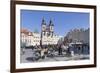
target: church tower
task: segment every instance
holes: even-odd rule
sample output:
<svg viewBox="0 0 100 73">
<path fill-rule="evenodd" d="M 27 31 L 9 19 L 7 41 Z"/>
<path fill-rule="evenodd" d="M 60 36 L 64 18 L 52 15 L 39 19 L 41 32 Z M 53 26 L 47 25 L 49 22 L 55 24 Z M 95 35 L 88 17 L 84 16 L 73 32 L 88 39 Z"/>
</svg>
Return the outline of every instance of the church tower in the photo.
<svg viewBox="0 0 100 73">
<path fill-rule="evenodd" d="M 45 36 L 46 32 L 46 23 L 44 19 L 43 17 L 41 27 L 42 27 L 41 32 L 42 36 Z"/>
<path fill-rule="evenodd" d="M 50 18 L 49 27 L 49 32 L 50 36 L 53 36 L 54 32 L 54 25 L 51 19 Z"/>
</svg>

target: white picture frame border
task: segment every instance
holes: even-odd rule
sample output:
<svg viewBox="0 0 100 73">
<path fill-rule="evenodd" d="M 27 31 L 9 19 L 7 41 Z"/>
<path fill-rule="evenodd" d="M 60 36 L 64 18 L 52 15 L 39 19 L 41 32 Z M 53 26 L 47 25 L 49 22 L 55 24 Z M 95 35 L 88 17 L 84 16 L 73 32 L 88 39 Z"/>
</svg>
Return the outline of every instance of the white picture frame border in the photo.
<svg viewBox="0 0 100 73">
<path fill-rule="evenodd" d="M 35 68 L 48 67 L 63 66 L 70 66 L 81 65 L 94 64 L 94 10 L 92 9 L 78 8 L 64 7 L 59 7 L 45 6 L 41 6 L 37 5 L 39 6 L 35 5 L 22 5 L 18 4 L 17 6 L 16 4 L 16 17 L 15 15 L 16 19 L 16 23 L 15 21 L 16 25 L 16 50 L 15 48 L 16 52 L 16 69 L 32 68 Z M 90 13 L 90 59 L 88 60 L 72 61 L 68 61 L 54 62 L 47 62 L 43 63 L 45 62 L 35 63 L 20 63 L 20 11 L 21 9 L 30 10 L 36 10 L 51 11 L 56 11 L 60 12 L 58 11 L 65 12 L 81 12 L 88 13 L 86 12 Z"/>
</svg>

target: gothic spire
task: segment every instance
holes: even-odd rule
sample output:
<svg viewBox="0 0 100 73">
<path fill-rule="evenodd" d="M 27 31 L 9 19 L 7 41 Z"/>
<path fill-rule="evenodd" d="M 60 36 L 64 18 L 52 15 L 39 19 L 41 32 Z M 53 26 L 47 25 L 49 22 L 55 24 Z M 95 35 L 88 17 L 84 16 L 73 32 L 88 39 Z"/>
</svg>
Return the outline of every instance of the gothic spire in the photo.
<svg viewBox="0 0 100 73">
<path fill-rule="evenodd" d="M 42 25 L 46 25 L 46 23 L 44 17 L 43 17 L 42 21 Z"/>
<path fill-rule="evenodd" d="M 49 26 L 54 26 L 54 25 L 51 19 L 50 18 Z"/>
</svg>

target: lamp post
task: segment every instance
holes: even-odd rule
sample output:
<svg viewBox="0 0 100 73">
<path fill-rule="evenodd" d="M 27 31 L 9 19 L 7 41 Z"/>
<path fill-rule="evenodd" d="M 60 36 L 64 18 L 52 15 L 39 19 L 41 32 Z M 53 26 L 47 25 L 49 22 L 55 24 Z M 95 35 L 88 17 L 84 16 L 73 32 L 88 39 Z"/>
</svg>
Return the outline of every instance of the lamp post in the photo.
<svg viewBox="0 0 100 73">
<path fill-rule="evenodd" d="M 41 48 L 43 48 L 42 43 L 42 33 L 41 31 L 40 40 L 40 44 Z"/>
</svg>

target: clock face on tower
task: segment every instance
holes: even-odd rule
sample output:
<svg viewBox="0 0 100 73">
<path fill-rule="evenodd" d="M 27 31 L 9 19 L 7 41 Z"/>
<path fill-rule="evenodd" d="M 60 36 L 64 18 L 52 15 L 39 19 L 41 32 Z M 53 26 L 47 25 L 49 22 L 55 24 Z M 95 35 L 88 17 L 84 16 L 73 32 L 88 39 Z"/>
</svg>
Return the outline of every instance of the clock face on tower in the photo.
<svg viewBox="0 0 100 73">
<path fill-rule="evenodd" d="M 50 31 L 53 31 L 53 26 L 51 26 L 50 29 Z"/>
<path fill-rule="evenodd" d="M 42 25 L 42 31 L 45 31 L 46 30 L 46 26 L 44 25 Z"/>
</svg>

